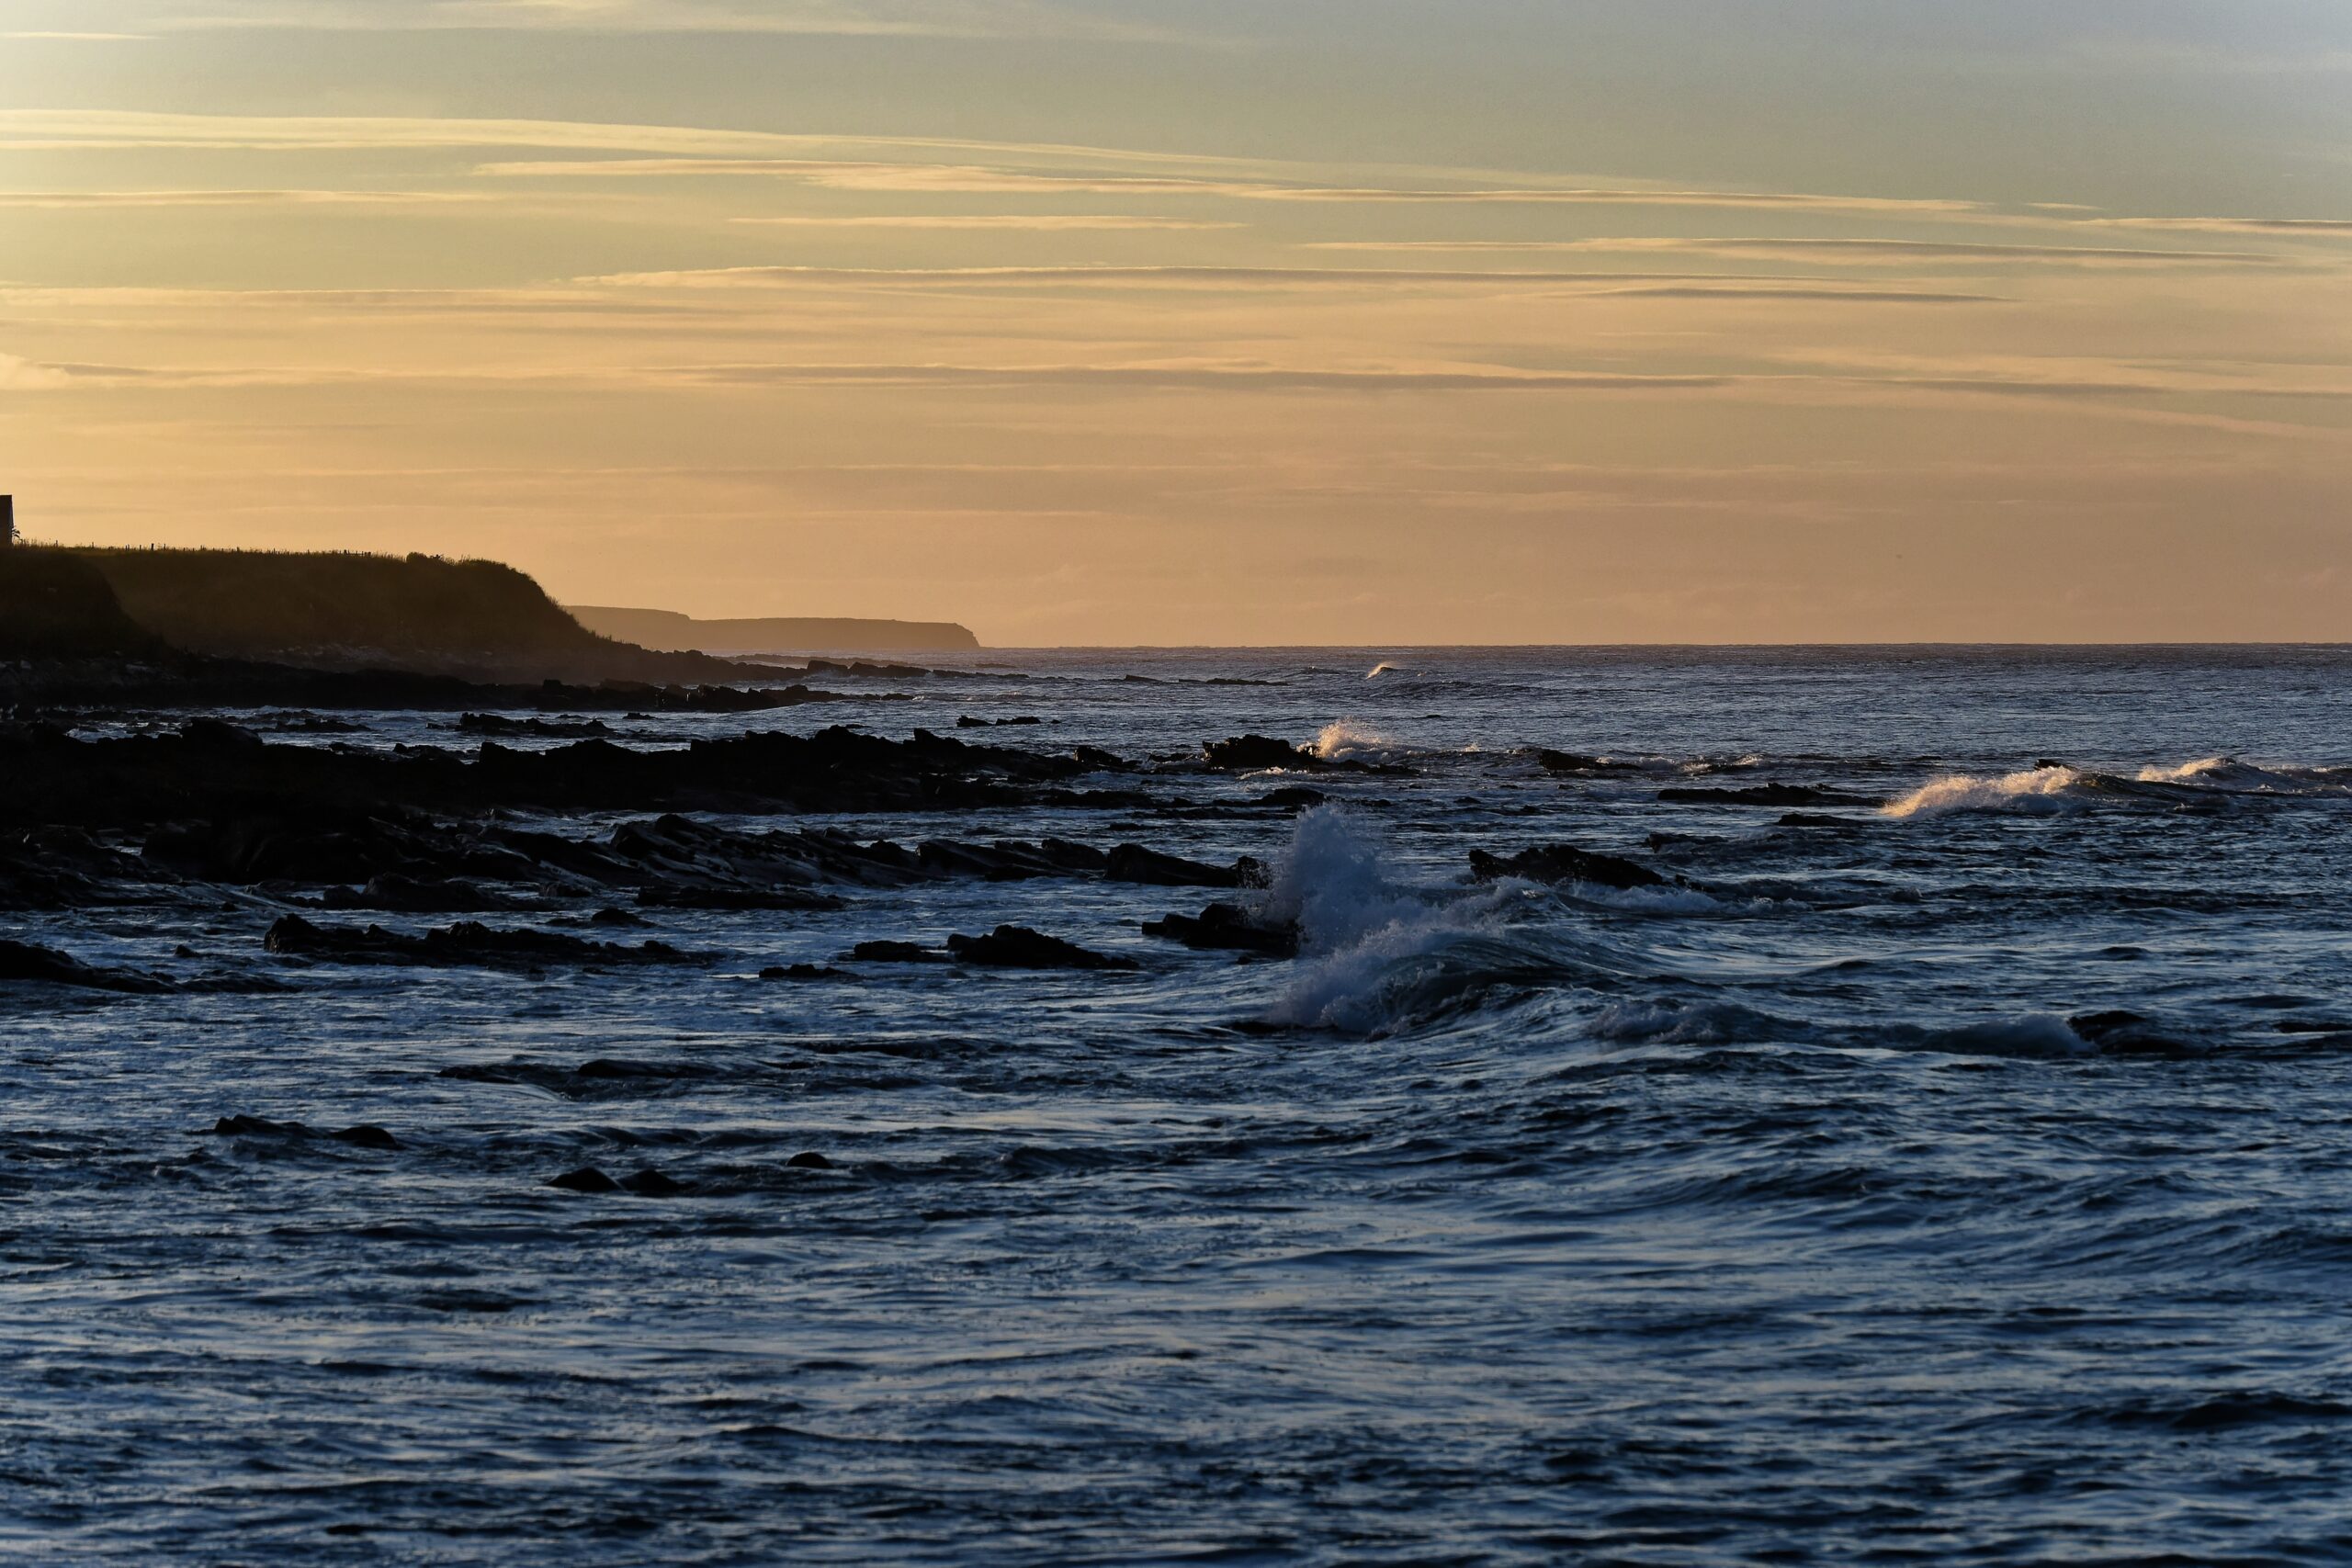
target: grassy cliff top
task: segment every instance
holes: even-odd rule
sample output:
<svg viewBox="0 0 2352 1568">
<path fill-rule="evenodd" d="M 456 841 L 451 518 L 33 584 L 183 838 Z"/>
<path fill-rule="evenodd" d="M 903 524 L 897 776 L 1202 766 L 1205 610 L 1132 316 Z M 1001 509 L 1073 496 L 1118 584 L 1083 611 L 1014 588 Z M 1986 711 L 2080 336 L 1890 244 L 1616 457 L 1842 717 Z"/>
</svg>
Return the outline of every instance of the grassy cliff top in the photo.
<svg viewBox="0 0 2352 1568">
<path fill-rule="evenodd" d="M 558 606 L 531 577 L 503 563 L 413 554 L 400 557 L 345 552 L 277 552 L 250 550 L 78 548 L 65 553 L 96 569 L 130 620 L 175 648 L 206 655 L 331 666 L 380 665 L 514 678 L 624 679 L 662 682 L 726 680 L 741 674 L 732 666 L 691 655 L 656 654 L 591 633 Z"/>
</svg>

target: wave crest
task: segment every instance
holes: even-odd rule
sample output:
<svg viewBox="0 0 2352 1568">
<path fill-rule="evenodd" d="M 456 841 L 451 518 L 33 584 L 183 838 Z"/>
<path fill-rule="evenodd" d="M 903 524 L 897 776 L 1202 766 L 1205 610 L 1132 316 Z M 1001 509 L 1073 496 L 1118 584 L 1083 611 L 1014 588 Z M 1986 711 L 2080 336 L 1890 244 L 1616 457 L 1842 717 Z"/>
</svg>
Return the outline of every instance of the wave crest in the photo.
<svg viewBox="0 0 2352 1568">
<path fill-rule="evenodd" d="M 1502 888 L 1451 897 L 1402 886 L 1391 876 L 1389 849 L 1370 829 L 1340 807 L 1327 804 L 1302 813 L 1294 825 L 1292 842 L 1278 860 L 1264 907 L 1269 920 L 1297 922 L 1303 955 L 1290 983 L 1267 1013 L 1272 1023 L 1373 1034 L 1429 1012 L 1497 975 L 1492 963 L 1449 964 L 1448 952 L 1492 934 L 1499 913 L 1520 896 Z"/>
<path fill-rule="evenodd" d="M 1910 794 L 1881 807 L 1882 816 L 1905 818 L 1965 810 L 2024 809 L 2049 812 L 2066 808 L 2070 804 L 2064 795 L 2086 776 L 2071 767 L 2039 768 L 1997 777 L 1955 774 L 1935 778 Z"/>
</svg>

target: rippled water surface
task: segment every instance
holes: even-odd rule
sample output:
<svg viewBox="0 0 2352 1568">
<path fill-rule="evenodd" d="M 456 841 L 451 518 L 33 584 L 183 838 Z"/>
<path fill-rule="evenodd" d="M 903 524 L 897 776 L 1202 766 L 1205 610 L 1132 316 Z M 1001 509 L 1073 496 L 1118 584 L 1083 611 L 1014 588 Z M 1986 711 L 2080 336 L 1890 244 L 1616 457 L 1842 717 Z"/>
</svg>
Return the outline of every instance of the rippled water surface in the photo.
<svg viewBox="0 0 2352 1568">
<path fill-rule="evenodd" d="M 536 975 L 295 964 L 261 951 L 279 902 L 245 889 L 153 912 L 0 916 L 0 934 L 170 974 L 209 964 L 275 976 L 280 994 L 125 997 L 0 988 L 0 1553 L 56 1562 L 2192 1562 L 2352 1560 L 2352 653 L 2321 650 L 1668 653 L 1372 650 L 991 655 L 967 678 L 863 679 L 847 706 L 616 722 L 625 745 L 850 721 L 887 735 L 1028 715 L 991 743 L 1158 760 L 1151 809 L 817 818 L 864 838 L 1132 841 L 1205 861 L 1259 858 L 1306 942 L 1295 963 L 1185 951 L 1137 929 L 1204 894 L 1076 879 L 848 890 L 838 913 L 661 913 L 662 937 L 719 957 L 692 968 Z M 857 941 L 939 938 L 1011 921 L 1141 962 L 1136 973 L 1022 973 L 842 962 Z M 1471 880 L 1468 857 L 1554 843 L 1629 857 L 1669 879 L 1648 888 Z M 1256 730 L 1364 766 L 1297 777 L 1201 772 L 1202 741 Z M 394 1147 L 213 1130 L 236 1116 L 389 1130 Z M 580 1167 L 671 1178 L 674 1196 L 570 1192 L 545 1183 Z M 360 715 L 358 744 L 462 743 L 430 715 Z M 1329 797 L 1304 812 L 1247 804 L 1303 783 Z M 843 976 L 779 983 L 762 967 L 839 963 Z"/>
</svg>

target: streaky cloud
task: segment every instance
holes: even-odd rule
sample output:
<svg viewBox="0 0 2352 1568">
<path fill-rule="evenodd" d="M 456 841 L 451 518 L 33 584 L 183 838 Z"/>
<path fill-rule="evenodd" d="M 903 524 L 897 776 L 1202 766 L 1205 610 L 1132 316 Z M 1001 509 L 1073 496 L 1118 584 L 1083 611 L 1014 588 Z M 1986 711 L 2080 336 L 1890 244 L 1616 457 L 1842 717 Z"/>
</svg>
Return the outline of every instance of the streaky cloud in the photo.
<svg viewBox="0 0 2352 1568">
<path fill-rule="evenodd" d="M 2078 220 L 2094 226 L 2136 230 L 2319 237 L 2323 238 L 2352 238 L 2352 220 L 2298 218 L 2239 218 L 2213 217 L 2167 218 L 2120 217 Z"/>
<path fill-rule="evenodd" d="M 1158 44 L 1212 42 L 1178 30 L 1090 14 L 1083 8 L 1045 4 L 1040 0 L 302 0 L 299 3 L 222 0 L 204 14 L 164 19 L 154 25 L 175 31 L 442 32 L 458 31 L 719 35 L 753 34 L 962 39 L 1080 39 Z"/>
<path fill-rule="evenodd" d="M 737 217 L 729 220 L 741 225 L 830 230 L 858 230 L 1065 231 L 1219 231 L 1242 227 L 1235 222 L 1149 216 L 1020 214 L 959 215 L 901 215 Z"/>
<path fill-rule="evenodd" d="M 995 194 L 1187 195 L 1263 201 L 1359 203 L 1609 206 L 1780 209 L 1835 213 L 1962 216 L 1993 211 L 1990 204 L 1967 200 L 1725 190 L 1680 190 L 1639 186 L 1490 186 L 1464 187 L 1345 186 L 1161 175 L 1051 172 L 967 164 L 779 158 L 684 158 L 511 161 L 484 164 L 475 173 L 500 177 L 625 178 L 747 176 L 785 178 L 833 189 L 899 193 Z"/>
<path fill-rule="evenodd" d="M 1634 286 L 1583 288 L 1589 297 L 1733 297 L 1940 303 L 1988 303 L 1996 296 L 1815 287 L 1785 279 L 1740 280 L 1721 275 L 1457 269 L 1347 268 L 1166 265 L 1132 266 L 1064 265 L 928 268 L 848 268 L 795 265 L 763 265 L 605 275 L 571 280 L 582 286 L 687 288 L 752 288 L 835 282 L 924 287 L 992 287 L 1013 286 L 1232 288 L 1243 287 L 1358 288 L 1475 286 L 1550 288 L 1581 285 Z"/>
<path fill-rule="evenodd" d="M 288 206 L 296 207 L 330 206 L 389 207 L 480 204 L 497 199 L 487 193 L 256 188 L 123 191 L 0 191 L 0 209 L 66 210 L 120 208 L 142 209 Z"/>
<path fill-rule="evenodd" d="M 2241 251 L 2184 250 L 1896 240 L 1871 238 L 1620 237 L 1575 240 L 1350 241 L 1312 243 L 1303 248 L 1325 251 L 1411 254 L 1702 254 L 1747 259 L 1778 258 L 1864 265 L 1898 265 L 1912 261 L 1974 261 L 2086 266 L 2196 266 L 2215 265 L 2280 266 L 2291 264 L 2275 254 Z"/>
</svg>

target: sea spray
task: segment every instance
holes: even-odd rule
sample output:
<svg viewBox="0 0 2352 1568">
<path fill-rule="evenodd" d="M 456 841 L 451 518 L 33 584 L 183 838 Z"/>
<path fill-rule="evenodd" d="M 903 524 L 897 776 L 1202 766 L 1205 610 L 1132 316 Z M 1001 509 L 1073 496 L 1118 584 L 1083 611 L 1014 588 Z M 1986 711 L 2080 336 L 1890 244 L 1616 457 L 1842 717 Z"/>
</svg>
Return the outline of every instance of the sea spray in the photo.
<svg viewBox="0 0 2352 1568">
<path fill-rule="evenodd" d="M 1289 984 L 1268 1010 L 1270 1022 L 1376 1033 L 1414 1012 L 1449 950 L 1494 930 L 1503 908 L 1525 896 L 1522 890 L 1490 888 L 1473 893 L 1414 890 L 1392 879 L 1393 854 L 1371 826 L 1339 806 L 1326 804 L 1300 815 L 1291 842 L 1280 857 L 1263 908 L 1270 922 L 1295 922 L 1302 934 L 1302 959 Z"/>
<path fill-rule="evenodd" d="M 1387 759 L 1397 750 L 1397 743 L 1368 726 L 1352 719 L 1342 719 L 1324 727 L 1310 749 L 1317 757 L 1328 761 L 1376 761 Z"/>
</svg>

